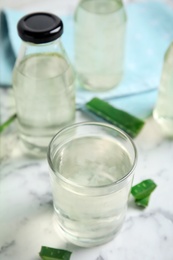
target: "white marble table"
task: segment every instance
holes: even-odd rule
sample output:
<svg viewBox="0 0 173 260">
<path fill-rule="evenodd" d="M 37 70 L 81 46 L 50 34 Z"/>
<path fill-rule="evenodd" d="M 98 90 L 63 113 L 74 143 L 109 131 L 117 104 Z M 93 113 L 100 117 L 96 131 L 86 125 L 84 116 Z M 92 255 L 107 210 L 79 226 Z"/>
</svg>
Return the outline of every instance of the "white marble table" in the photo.
<svg viewBox="0 0 173 260">
<path fill-rule="evenodd" d="M 17 136 L 17 128 L 15 123 L 10 126 L 1 136 L 1 161 L 0 184 L 0 260 L 39 260 L 38 253 L 42 245 L 60 248 L 65 248 L 73 252 L 71 259 L 74 260 L 173 260 L 173 195 L 172 191 L 173 177 L 172 171 L 173 165 L 173 142 L 164 138 L 155 122 L 150 118 L 147 122 L 143 130 L 135 140 L 138 150 L 139 156 L 134 183 L 136 183 L 144 179 L 151 178 L 156 182 L 158 186 L 152 195 L 149 206 L 144 211 L 135 206 L 132 198 L 130 198 L 128 212 L 126 221 L 121 231 L 115 239 L 109 243 L 105 245 L 90 249 L 81 249 L 69 244 L 61 238 L 59 233 L 54 229 L 53 220 L 53 215 L 52 198 L 46 159 L 38 159 L 30 158 L 22 154 Z M 14 111 L 12 90 L 4 90 L 0 89 L 1 101 L 1 108 L 3 119 Z M 76 121 L 90 120 L 78 112 Z"/>
<path fill-rule="evenodd" d="M 71 260 L 173 260 L 173 194 L 172 190 L 173 180 L 173 140 L 168 140 L 162 135 L 160 130 L 152 118 L 149 118 L 143 130 L 135 140 L 139 155 L 134 182 L 135 183 L 151 177 L 156 182 L 158 186 L 152 195 L 149 206 L 144 210 L 137 208 L 134 203 L 132 198 L 130 198 L 128 211 L 126 220 L 121 231 L 115 239 L 107 244 L 95 248 L 87 249 L 78 248 L 66 242 L 54 228 L 53 221 L 53 215 L 52 198 L 46 159 L 36 159 L 25 156 L 20 149 L 17 134 L 17 128 L 15 123 L 10 126 L 0 137 L 0 158 L 1 162 L 0 169 L 0 260 L 40 260 L 38 253 L 42 245 L 59 248 L 64 248 L 73 252 Z M 38 10 L 38 6 L 42 5 L 42 10 L 47 10 L 51 11 L 53 8 L 52 1 L 39 1 L 23 1 L 12 1 L 6 0 L 0 7 L 11 7 L 26 11 L 33 11 Z M 4 90 L 0 89 L 0 108 L 2 120 L 4 120 L 15 111 L 13 96 L 12 90 Z M 75 1 L 61 1 L 57 0 L 56 5 L 63 14 L 68 13 L 74 8 Z M 76 122 L 89 120 L 89 118 L 77 111 Z"/>
</svg>

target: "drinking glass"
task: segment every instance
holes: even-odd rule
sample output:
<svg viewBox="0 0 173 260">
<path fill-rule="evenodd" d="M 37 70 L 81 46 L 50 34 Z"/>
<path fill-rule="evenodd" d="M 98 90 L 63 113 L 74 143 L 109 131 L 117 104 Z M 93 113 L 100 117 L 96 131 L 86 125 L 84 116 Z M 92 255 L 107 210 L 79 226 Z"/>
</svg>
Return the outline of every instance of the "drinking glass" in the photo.
<svg viewBox="0 0 173 260">
<path fill-rule="evenodd" d="M 124 221 L 126 213 L 129 194 L 132 184 L 137 157 L 137 152 L 134 144 L 131 138 L 124 132 L 118 128 L 105 123 L 91 122 L 85 122 L 72 125 L 65 128 L 58 132 L 53 138 L 50 143 L 48 151 L 48 161 L 50 168 L 50 173 L 52 188 L 55 213 L 58 225 L 63 234 L 67 240 L 79 246 L 86 247 L 95 246 L 110 241 L 120 229 Z"/>
</svg>

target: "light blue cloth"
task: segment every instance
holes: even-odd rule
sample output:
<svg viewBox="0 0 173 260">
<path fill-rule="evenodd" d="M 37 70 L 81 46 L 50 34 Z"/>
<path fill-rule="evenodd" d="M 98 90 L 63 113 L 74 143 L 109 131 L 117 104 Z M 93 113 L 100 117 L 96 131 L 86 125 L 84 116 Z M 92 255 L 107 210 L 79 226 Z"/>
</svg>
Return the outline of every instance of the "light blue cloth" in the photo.
<svg viewBox="0 0 173 260">
<path fill-rule="evenodd" d="M 173 10 L 164 4 L 159 2 L 147 2 L 145 3 L 136 3 L 128 5 L 126 9 L 128 20 L 126 50 L 125 69 L 125 75 L 122 81 L 116 89 L 103 93 L 93 93 L 80 88 L 77 89 L 76 98 L 77 106 L 80 107 L 88 100 L 95 96 L 102 98 L 109 101 L 114 105 L 127 111 L 133 114 L 144 118 L 150 115 L 156 100 L 157 90 L 159 84 L 164 55 L 167 48 L 173 39 Z M 1 14 L 1 37 L 0 42 L 2 43 L 0 46 L 0 85 L 3 86 L 11 85 L 11 74 L 14 63 L 20 47 L 20 39 L 17 34 L 16 25 L 20 17 L 24 14 L 13 10 L 4 10 Z M 73 52 L 73 17 L 69 16 L 61 17 L 64 23 L 64 33 L 62 37 L 63 44 L 72 62 L 74 61 Z"/>
</svg>

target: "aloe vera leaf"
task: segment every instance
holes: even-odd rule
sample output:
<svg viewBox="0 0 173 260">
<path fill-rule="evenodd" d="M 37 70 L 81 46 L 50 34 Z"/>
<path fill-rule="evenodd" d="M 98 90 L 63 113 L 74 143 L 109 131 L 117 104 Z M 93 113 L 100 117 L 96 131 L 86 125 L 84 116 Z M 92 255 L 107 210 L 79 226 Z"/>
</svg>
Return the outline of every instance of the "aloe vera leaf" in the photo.
<svg viewBox="0 0 173 260">
<path fill-rule="evenodd" d="M 150 195 L 144 198 L 139 200 L 135 200 L 135 202 L 138 206 L 143 207 L 144 207 L 144 208 L 148 206 L 150 198 Z"/>
<path fill-rule="evenodd" d="M 8 120 L 6 121 L 1 125 L 0 126 L 0 133 L 6 128 L 16 119 L 17 115 L 15 114 L 11 116 L 10 116 Z"/>
<path fill-rule="evenodd" d="M 131 194 L 134 196 L 135 200 L 140 200 L 144 199 L 150 195 L 154 190 L 157 186 L 153 180 L 149 179 L 145 180 L 136 185 L 131 188 Z"/>
<path fill-rule="evenodd" d="M 72 253 L 66 250 L 61 249 L 57 249 L 44 246 L 43 245 L 39 254 L 42 259 L 43 260 L 69 260 L 71 256 Z"/>
<path fill-rule="evenodd" d="M 126 132 L 132 137 L 136 137 L 139 133 L 143 127 L 145 123 L 144 121 L 122 110 L 118 109 L 111 105 L 109 103 L 98 98 L 94 98 L 85 104 L 87 108 L 98 116 L 111 123 L 117 126 Z"/>
</svg>

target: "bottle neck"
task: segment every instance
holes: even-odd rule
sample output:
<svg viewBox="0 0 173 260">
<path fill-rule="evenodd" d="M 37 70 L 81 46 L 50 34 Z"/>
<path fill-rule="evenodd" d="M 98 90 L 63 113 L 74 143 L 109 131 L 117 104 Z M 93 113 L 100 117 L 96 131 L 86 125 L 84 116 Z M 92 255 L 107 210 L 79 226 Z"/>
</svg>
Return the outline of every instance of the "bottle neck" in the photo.
<svg viewBox="0 0 173 260">
<path fill-rule="evenodd" d="M 42 44 L 36 44 L 28 42 L 22 42 L 21 46 L 16 63 L 16 66 L 18 66 L 21 61 L 29 57 L 30 56 L 37 55 L 41 55 L 54 54 L 59 55 L 66 59 L 68 62 L 69 64 L 69 60 L 67 55 L 65 51 L 61 42 L 61 38 L 59 38 L 54 41 Z"/>
<path fill-rule="evenodd" d="M 40 52 L 40 53 L 57 51 L 61 48 L 62 48 L 62 46 L 60 38 L 59 38 L 54 41 L 49 42 L 47 43 L 37 44 L 29 42 L 24 42 L 23 41 L 22 46 L 25 50 L 27 55 L 28 54 L 31 54 L 37 52 L 37 53 Z"/>
<path fill-rule="evenodd" d="M 63 47 L 61 43 L 61 39 L 59 38 L 54 41 L 46 43 L 41 44 L 37 44 L 28 42 L 22 42 L 18 57 L 17 62 L 19 62 L 27 56 L 34 55 L 39 55 L 49 53 L 57 53 L 61 55 L 65 55 L 63 54 L 65 53 Z"/>
</svg>

